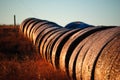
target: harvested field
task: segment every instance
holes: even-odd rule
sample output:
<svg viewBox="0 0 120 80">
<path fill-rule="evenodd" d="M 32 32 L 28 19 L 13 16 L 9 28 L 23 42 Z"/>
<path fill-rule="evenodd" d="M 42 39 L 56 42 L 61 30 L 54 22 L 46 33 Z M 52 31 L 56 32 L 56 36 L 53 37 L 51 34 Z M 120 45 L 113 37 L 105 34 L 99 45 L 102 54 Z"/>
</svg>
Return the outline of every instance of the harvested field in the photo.
<svg viewBox="0 0 120 80">
<path fill-rule="evenodd" d="M 41 57 L 39 53 L 37 52 L 35 47 L 30 40 L 24 37 L 22 33 L 19 32 L 18 25 L 16 28 L 12 26 L 8 26 L 5 25 L 1 26 L 0 27 L 0 80 L 69 80 L 69 79 L 65 73 L 59 70 L 55 70 L 52 66 L 52 65 L 47 62 L 43 59 Z"/>
</svg>

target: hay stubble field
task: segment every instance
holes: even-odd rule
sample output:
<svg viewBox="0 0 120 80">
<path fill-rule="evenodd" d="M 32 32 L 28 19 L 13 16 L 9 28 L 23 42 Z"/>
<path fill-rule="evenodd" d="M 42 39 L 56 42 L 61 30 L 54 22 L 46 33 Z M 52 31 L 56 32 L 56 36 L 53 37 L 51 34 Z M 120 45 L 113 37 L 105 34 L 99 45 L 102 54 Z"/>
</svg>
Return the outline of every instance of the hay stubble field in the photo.
<svg viewBox="0 0 120 80">
<path fill-rule="evenodd" d="M 55 70 L 53 67 L 53 66 L 43 59 L 42 58 L 38 52 L 37 52 L 35 47 L 30 40 L 23 36 L 24 35 L 20 32 L 19 31 L 19 26 L 15 27 L 8 25 L 10 26 L 5 25 L 1 25 L 3 26 L 0 26 L 0 80 L 69 80 L 69 79 L 65 73 L 59 70 Z"/>
</svg>

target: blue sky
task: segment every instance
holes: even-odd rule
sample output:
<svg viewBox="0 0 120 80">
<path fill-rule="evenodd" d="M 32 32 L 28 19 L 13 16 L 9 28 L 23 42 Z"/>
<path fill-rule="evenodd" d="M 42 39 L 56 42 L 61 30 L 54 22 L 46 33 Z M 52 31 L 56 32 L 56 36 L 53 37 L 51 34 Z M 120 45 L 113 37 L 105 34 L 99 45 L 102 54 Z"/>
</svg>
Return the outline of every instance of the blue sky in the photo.
<svg viewBox="0 0 120 80">
<path fill-rule="evenodd" d="M 64 26 L 69 23 L 75 21 L 81 21 L 89 24 L 96 25 L 115 25 L 120 26 L 120 0 L 0 0 L 0 24 L 13 24 L 13 16 L 15 13 L 17 20 L 17 24 L 19 24 L 25 19 L 29 17 L 35 17 L 41 19 L 50 20 L 48 21 L 53 21 L 63 26 Z"/>
</svg>

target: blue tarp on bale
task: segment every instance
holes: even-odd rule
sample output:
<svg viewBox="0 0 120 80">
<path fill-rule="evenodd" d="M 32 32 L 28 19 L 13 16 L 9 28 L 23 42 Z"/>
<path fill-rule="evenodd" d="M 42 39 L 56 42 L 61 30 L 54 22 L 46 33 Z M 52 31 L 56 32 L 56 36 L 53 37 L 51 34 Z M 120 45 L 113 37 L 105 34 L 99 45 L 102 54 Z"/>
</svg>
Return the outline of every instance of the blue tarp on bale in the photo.
<svg viewBox="0 0 120 80">
<path fill-rule="evenodd" d="M 92 25 L 90 25 L 83 22 L 77 21 L 76 22 L 72 22 L 66 25 L 65 28 L 72 29 L 80 28 L 83 29 L 89 27 L 95 27 Z"/>
</svg>

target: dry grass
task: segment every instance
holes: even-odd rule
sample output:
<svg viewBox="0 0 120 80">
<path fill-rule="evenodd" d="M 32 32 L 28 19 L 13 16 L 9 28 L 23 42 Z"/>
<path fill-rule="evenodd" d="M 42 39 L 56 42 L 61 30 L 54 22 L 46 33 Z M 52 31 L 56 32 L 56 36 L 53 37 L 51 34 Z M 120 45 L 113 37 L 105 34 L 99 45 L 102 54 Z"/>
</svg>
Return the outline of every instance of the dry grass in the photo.
<svg viewBox="0 0 120 80">
<path fill-rule="evenodd" d="M 52 65 L 47 62 L 41 58 L 41 57 L 36 50 L 34 45 L 32 45 L 32 44 L 27 38 L 23 37 L 23 34 L 19 32 L 19 29 L 12 26 L 7 26 L 3 25 L 5 26 L 0 26 L 0 80 L 69 80 L 65 73 L 59 70 L 55 70 L 52 66 Z"/>
</svg>

